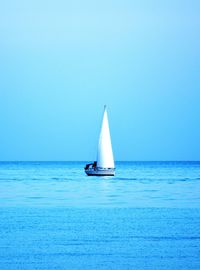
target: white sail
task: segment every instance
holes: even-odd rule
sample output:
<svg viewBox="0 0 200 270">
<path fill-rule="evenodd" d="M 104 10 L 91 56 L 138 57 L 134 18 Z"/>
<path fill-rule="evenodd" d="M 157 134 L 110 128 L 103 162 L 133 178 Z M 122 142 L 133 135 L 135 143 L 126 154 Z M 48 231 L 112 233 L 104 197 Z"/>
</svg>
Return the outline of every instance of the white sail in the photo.
<svg viewBox="0 0 200 270">
<path fill-rule="evenodd" d="M 104 168 L 113 168 L 115 167 L 114 162 L 112 147 L 110 135 L 108 119 L 107 113 L 106 106 L 104 108 L 104 112 L 103 117 L 101 130 L 99 140 L 97 156 L 97 167 Z"/>
</svg>

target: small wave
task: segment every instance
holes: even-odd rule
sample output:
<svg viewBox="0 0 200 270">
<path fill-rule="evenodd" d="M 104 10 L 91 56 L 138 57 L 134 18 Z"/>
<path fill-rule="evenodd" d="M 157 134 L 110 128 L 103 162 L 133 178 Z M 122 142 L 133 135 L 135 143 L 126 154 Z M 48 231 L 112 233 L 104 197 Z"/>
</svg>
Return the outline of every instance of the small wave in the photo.
<svg viewBox="0 0 200 270">
<path fill-rule="evenodd" d="M 198 236 L 133 236 L 129 238 L 134 239 L 141 239 L 146 240 L 159 241 L 164 240 L 169 241 L 173 240 L 177 241 L 186 240 L 200 240 L 200 237 Z"/>
<path fill-rule="evenodd" d="M 36 196 L 33 196 L 29 197 L 26 198 L 30 199 L 43 199 L 45 197 Z"/>
<path fill-rule="evenodd" d="M 143 190 L 143 192 L 157 192 L 159 190 L 150 189 L 147 189 Z"/>
<path fill-rule="evenodd" d="M 14 178 L 0 178 L 0 181 L 20 181 L 24 179 Z"/>
<path fill-rule="evenodd" d="M 126 177 L 128 178 L 121 177 L 117 177 L 117 178 L 114 179 L 117 180 L 123 180 L 124 181 L 129 180 L 127 181 L 132 180 L 141 180 L 137 178 L 130 178 Z"/>
<path fill-rule="evenodd" d="M 112 195 L 108 195 L 109 198 L 115 198 L 120 196 L 114 194 Z"/>
</svg>

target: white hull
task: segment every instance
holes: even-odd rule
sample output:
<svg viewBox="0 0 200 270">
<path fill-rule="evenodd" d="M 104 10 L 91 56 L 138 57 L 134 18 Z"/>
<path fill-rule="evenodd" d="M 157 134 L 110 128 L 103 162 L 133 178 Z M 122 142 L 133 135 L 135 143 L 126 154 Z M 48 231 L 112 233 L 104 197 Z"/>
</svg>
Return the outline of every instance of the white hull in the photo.
<svg viewBox="0 0 200 270">
<path fill-rule="evenodd" d="M 86 169 L 85 171 L 88 176 L 114 176 L 115 174 L 115 169 L 111 168 L 107 169 L 108 168 L 94 168 L 96 169 L 92 168 L 88 168 L 90 169 Z"/>
</svg>

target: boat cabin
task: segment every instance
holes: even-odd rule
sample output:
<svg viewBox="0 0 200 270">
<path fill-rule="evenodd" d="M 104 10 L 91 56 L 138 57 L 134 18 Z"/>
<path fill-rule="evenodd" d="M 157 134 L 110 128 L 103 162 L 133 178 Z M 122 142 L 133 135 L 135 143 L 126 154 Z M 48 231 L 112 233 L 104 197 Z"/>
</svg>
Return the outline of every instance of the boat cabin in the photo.
<svg viewBox="0 0 200 270">
<path fill-rule="evenodd" d="M 86 170 L 91 169 L 89 168 L 96 169 L 97 165 L 97 161 L 94 162 L 89 164 L 86 164 L 85 169 Z"/>
</svg>

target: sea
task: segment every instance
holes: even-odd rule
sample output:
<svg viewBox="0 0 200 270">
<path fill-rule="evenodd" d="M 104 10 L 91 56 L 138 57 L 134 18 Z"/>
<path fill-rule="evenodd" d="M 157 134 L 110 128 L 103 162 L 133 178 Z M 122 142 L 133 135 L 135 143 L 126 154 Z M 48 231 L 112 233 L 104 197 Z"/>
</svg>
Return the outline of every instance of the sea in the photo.
<svg viewBox="0 0 200 270">
<path fill-rule="evenodd" d="M 0 270 L 64 269 L 95 269 L 124 270 L 128 269 L 145 270 L 173 270 L 200 269 L 200 162 L 116 162 L 116 177 L 93 177 L 85 175 L 84 168 L 85 162 L 0 162 Z"/>
</svg>

